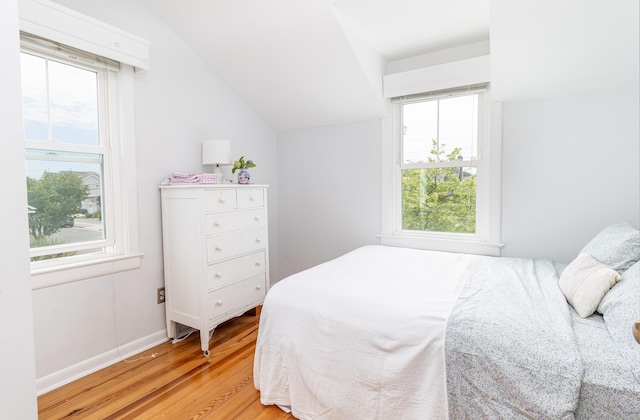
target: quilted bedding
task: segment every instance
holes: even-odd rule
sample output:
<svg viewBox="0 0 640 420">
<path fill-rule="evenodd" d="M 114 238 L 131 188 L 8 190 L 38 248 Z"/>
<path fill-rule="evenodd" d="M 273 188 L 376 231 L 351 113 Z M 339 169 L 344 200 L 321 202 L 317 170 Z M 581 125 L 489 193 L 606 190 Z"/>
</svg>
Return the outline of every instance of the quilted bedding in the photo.
<svg viewBox="0 0 640 420">
<path fill-rule="evenodd" d="M 573 418 L 580 391 L 583 371 L 580 353 L 574 338 L 570 311 L 564 296 L 557 285 L 558 275 L 551 261 L 504 258 L 494 258 L 478 261 L 450 316 L 446 332 L 446 354 L 449 413 L 451 418 L 535 418 L 562 419 Z"/>
</svg>

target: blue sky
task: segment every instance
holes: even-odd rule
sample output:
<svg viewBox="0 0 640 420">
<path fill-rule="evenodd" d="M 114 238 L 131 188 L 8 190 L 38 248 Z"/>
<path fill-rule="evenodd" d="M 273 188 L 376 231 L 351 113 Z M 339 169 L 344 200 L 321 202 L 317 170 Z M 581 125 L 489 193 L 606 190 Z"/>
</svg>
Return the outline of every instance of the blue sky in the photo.
<svg viewBox="0 0 640 420">
<path fill-rule="evenodd" d="M 32 55 L 23 53 L 21 61 L 22 73 L 23 108 L 25 140 L 41 143 L 36 146 L 47 148 L 49 144 L 63 144 L 89 146 L 99 146 L 98 86 L 97 72 L 64 64 Z M 44 171 L 56 172 L 67 170 L 101 173 L 100 156 L 95 154 L 68 153 L 57 151 L 53 153 L 27 153 L 31 158 L 26 161 L 27 177 L 39 178 Z"/>
</svg>

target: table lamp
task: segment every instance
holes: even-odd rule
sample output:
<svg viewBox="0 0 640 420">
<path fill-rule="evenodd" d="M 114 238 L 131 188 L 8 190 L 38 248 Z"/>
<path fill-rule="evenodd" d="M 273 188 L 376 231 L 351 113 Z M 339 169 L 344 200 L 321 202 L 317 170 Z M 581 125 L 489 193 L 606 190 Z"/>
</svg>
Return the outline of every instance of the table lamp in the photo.
<svg viewBox="0 0 640 420">
<path fill-rule="evenodd" d="M 216 165 L 213 171 L 216 176 L 217 182 L 221 185 L 224 181 L 224 175 L 220 166 L 221 165 L 232 165 L 229 140 L 219 139 L 207 139 L 202 144 L 202 166 L 212 165 Z"/>
</svg>

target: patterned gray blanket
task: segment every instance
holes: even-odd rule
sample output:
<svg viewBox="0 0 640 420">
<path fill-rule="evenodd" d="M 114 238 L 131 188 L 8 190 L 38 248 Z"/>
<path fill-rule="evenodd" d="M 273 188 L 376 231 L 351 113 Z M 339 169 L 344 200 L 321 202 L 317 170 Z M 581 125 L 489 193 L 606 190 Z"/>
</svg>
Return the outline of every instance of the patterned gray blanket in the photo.
<svg viewBox="0 0 640 420">
<path fill-rule="evenodd" d="M 575 341 L 569 307 L 557 284 L 559 275 L 551 261 L 507 258 L 487 258 L 478 261 L 449 318 L 446 330 L 445 354 L 449 415 L 450 419 L 513 419 L 517 418 L 554 419 L 572 419 L 578 402 L 583 372 L 581 357 Z"/>
</svg>

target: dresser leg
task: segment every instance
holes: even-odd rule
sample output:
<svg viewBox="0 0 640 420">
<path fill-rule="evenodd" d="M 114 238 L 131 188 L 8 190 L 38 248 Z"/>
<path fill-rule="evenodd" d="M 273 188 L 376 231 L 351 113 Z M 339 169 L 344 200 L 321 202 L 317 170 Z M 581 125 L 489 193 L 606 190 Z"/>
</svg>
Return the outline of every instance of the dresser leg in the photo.
<svg viewBox="0 0 640 420">
<path fill-rule="evenodd" d="M 173 321 L 168 321 L 167 324 L 167 333 L 168 337 L 172 339 L 176 339 L 176 323 Z"/>
<path fill-rule="evenodd" d="M 200 334 L 201 348 L 205 357 L 210 357 L 209 342 L 215 330 L 215 327 L 210 330 L 211 331 L 204 330 L 200 330 Z"/>
</svg>

